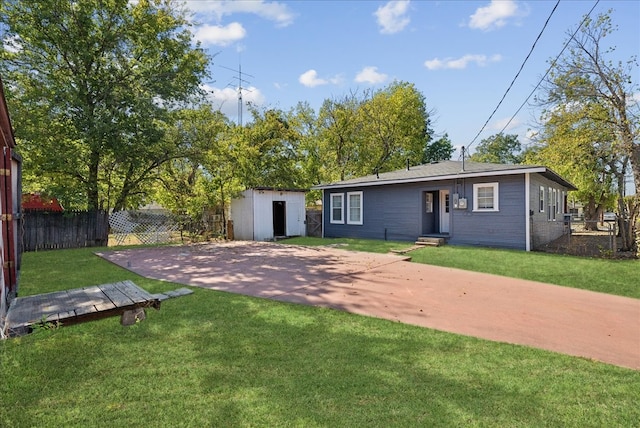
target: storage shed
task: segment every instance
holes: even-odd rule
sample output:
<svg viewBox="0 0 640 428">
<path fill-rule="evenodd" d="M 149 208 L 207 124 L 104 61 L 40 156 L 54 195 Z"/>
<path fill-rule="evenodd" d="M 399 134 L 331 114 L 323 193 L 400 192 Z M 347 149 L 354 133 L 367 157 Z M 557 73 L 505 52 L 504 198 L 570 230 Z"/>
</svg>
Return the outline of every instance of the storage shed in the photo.
<svg viewBox="0 0 640 428">
<path fill-rule="evenodd" d="M 262 187 L 258 187 L 245 190 L 240 197 L 231 200 L 231 218 L 233 222 L 234 234 L 235 239 L 243 240 L 268 241 L 281 237 L 306 236 L 305 215 L 305 191 L 298 189 L 281 189 Z"/>
</svg>

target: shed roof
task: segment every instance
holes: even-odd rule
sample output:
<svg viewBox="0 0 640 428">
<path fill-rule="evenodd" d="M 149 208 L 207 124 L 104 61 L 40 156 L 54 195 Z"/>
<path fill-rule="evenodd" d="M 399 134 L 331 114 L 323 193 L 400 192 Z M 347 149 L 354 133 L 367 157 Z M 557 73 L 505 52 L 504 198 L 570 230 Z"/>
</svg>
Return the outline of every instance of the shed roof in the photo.
<svg viewBox="0 0 640 428">
<path fill-rule="evenodd" d="M 308 191 L 308 190 L 297 188 L 285 188 L 271 187 L 260 186 L 256 187 L 253 187 L 247 190 L 253 189 L 254 190 L 270 191 L 285 192 L 299 192 L 304 193 Z"/>
<path fill-rule="evenodd" d="M 575 186 L 547 167 L 534 165 L 517 165 L 454 161 L 440 161 L 411 167 L 394 171 L 370 175 L 342 181 L 314 186 L 313 189 L 323 189 L 376 186 L 394 184 L 424 182 L 440 180 L 479 177 L 486 177 L 532 173 L 538 173 L 570 190 L 578 190 Z"/>
</svg>

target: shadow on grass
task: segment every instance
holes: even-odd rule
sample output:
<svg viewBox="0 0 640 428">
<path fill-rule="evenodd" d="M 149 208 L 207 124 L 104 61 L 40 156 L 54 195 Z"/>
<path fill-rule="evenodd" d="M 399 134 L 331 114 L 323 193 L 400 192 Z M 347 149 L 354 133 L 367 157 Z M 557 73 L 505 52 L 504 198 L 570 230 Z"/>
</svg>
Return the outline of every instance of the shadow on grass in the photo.
<svg viewBox="0 0 640 428">
<path fill-rule="evenodd" d="M 636 399 L 640 384 L 640 373 L 615 367 L 528 348 L 490 342 L 322 308 L 297 305 L 195 288 L 193 294 L 164 302 L 160 311 L 148 311 L 148 320 L 124 329 L 116 318 L 50 331 L 43 331 L 29 337 L 0 342 L 0 426 L 112 426 L 145 423 L 157 426 L 512 426 L 632 426 L 640 417 Z M 99 277 L 133 275 L 101 261 L 94 268 L 106 270 Z M 153 292 L 176 288 L 174 284 L 140 279 L 146 289 Z"/>
<path fill-rule="evenodd" d="M 468 420 L 483 423 L 529 424 L 536 422 L 543 404 L 532 390 L 507 387 L 502 379 L 484 376 L 483 370 L 472 369 L 481 361 L 482 342 L 326 309 L 299 306 L 197 289 L 196 294 L 165 302 L 166 307 L 157 313 L 151 312 L 145 322 L 127 329 L 109 320 L 39 334 L 7 343 L 2 359 L 3 373 L 8 374 L 1 388 L 5 406 L 0 422 L 14 426 L 48 426 L 58 424 L 127 424 L 143 420 L 188 426 L 297 425 L 328 426 L 455 425 Z"/>
</svg>

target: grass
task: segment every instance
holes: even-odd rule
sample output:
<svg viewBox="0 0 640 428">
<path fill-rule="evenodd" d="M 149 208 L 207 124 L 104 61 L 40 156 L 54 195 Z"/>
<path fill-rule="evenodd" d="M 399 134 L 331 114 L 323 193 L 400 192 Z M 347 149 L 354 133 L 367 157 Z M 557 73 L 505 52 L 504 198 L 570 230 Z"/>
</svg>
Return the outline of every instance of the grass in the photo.
<svg viewBox="0 0 640 428">
<path fill-rule="evenodd" d="M 330 239 L 310 237 L 298 237 L 294 238 L 287 238 L 278 242 L 281 243 L 295 245 L 318 246 L 330 246 L 347 249 L 353 251 L 363 251 L 377 253 L 387 253 L 393 250 L 402 250 L 407 248 L 411 245 L 407 242 L 397 241 L 391 241 L 373 240 L 346 238 L 334 238 Z"/>
<path fill-rule="evenodd" d="M 121 426 L 138 425 L 182 427 L 221 426 L 334 426 L 338 427 L 439 426 L 533 426 L 636 426 L 639 419 L 640 372 L 530 348 L 492 342 L 326 309 L 285 303 L 195 288 L 193 294 L 164 302 L 160 311 L 149 310 L 145 321 L 125 329 L 114 318 L 53 330 L 43 330 L 25 337 L 0 342 L 0 426 Z M 130 279 L 153 293 L 180 287 L 174 284 L 144 279 L 94 256 L 89 249 L 28 253 L 24 255 L 20 294 L 25 295 L 126 279 Z"/>
<path fill-rule="evenodd" d="M 457 246 L 444 246 L 442 247 L 427 247 L 407 253 L 415 262 L 462 269 L 536 281 L 640 299 L 640 260 L 617 260 L 558 255 L 545 253 Z M 337 243 L 347 250 L 364 250 L 370 243 L 376 252 L 386 252 L 392 249 L 408 248 L 412 245 L 408 243 L 346 239 L 292 238 L 283 242 L 300 245 L 324 245 Z"/>
</svg>

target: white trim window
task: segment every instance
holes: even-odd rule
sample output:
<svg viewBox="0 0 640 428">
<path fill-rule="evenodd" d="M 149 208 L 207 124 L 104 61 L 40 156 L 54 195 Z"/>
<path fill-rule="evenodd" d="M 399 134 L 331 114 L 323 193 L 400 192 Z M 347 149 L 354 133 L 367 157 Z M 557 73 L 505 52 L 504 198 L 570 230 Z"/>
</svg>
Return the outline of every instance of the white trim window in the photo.
<svg viewBox="0 0 640 428">
<path fill-rule="evenodd" d="M 480 212 L 495 212 L 499 211 L 498 200 L 499 186 L 497 182 L 493 183 L 477 183 L 473 184 L 473 211 Z"/>
<path fill-rule="evenodd" d="M 541 212 L 541 213 L 545 211 L 545 188 L 544 186 L 540 186 L 539 191 L 539 212 Z"/>
<path fill-rule="evenodd" d="M 356 225 L 363 225 L 363 194 L 362 190 L 357 192 L 347 192 L 347 224 Z"/>
<path fill-rule="evenodd" d="M 344 193 L 334 193 L 330 195 L 330 223 L 335 224 L 344 224 Z"/>
</svg>

